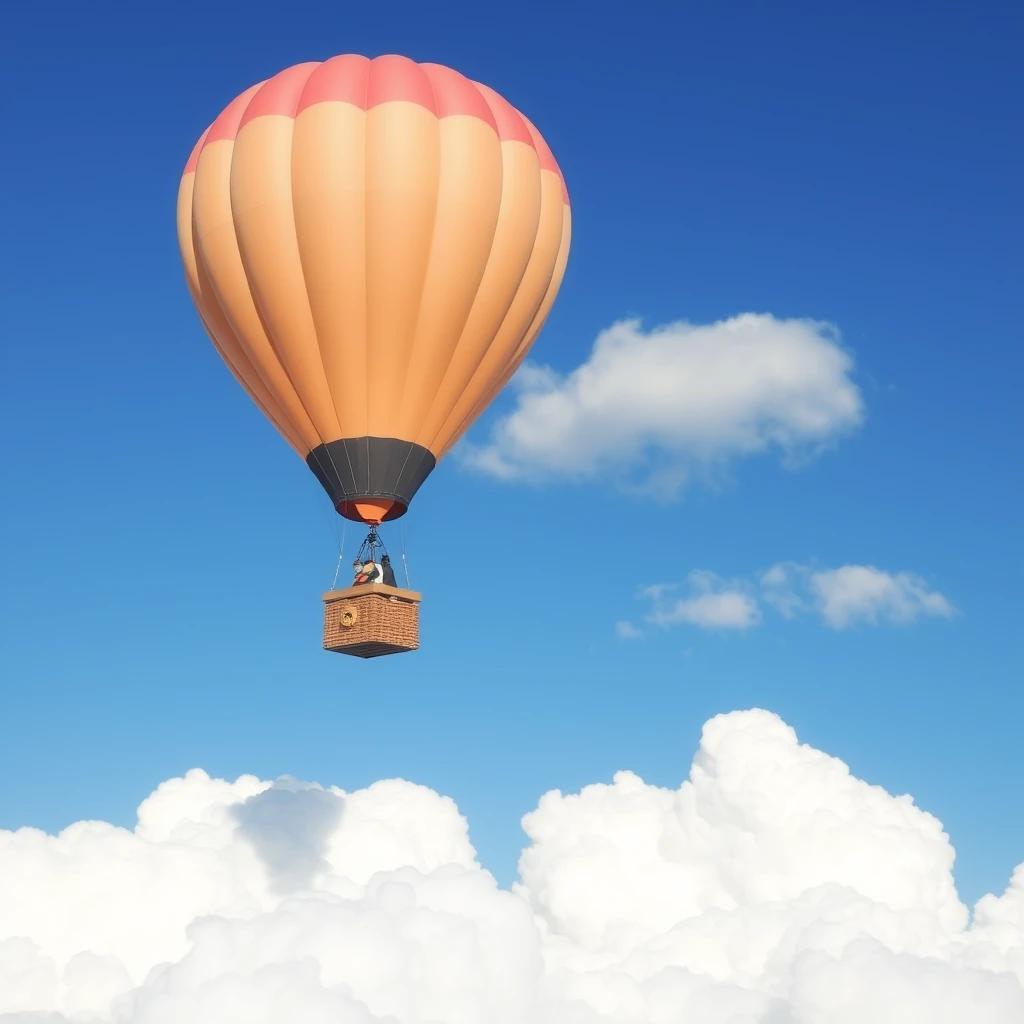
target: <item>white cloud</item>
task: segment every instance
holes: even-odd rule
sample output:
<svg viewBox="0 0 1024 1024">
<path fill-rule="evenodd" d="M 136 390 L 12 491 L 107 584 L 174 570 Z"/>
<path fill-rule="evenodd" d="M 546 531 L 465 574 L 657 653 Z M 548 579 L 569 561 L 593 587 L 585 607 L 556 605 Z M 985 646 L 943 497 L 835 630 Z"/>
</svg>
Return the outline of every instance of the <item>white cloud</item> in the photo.
<svg viewBox="0 0 1024 1024">
<path fill-rule="evenodd" d="M 638 639 L 643 636 L 643 632 L 632 622 L 628 620 L 618 620 L 615 625 L 615 632 L 618 637 L 625 640 Z"/>
<path fill-rule="evenodd" d="M 838 569 L 811 573 L 810 586 L 824 620 L 833 628 L 842 629 L 861 622 L 873 624 L 882 621 L 900 624 L 912 622 L 921 617 L 929 616 L 950 617 L 953 613 L 952 605 L 940 592 L 929 589 L 921 577 L 905 572 L 890 574 L 871 566 L 847 565 Z"/>
<path fill-rule="evenodd" d="M 788 619 L 811 613 L 835 630 L 862 624 L 908 624 L 924 617 L 952 617 L 955 608 L 941 592 L 931 589 L 919 576 L 908 572 L 889 573 L 871 566 L 847 565 L 833 569 L 818 569 L 792 561 L 776 564 L 751 581 L 724 581 L 708 570 L 695 570 L 688 575 L 685 597 L 674 597 L 677 588 L 670 584 L 657 584 L 640 589 L 640 597 L 650 601 L 649 621 L 664 626 L 686 624 L 706 628 L 745 629 L 760 624 L 765 605 Z"/>
<path fill-rule="evenodd" d="M 808 457 L 859 425 L 864 414 L 861 396 L 851 377 L 852 361 L 831 325 L 807 319 L 778 319 L 771 315 L 747 313 L 703 326 L 679 322 L 645 331 L 638 320 L 619 321 L 599 335 L 586 362 L 564 377 L 545 367 L 527 367 L 517 376 L 517 407 L 497 423 L 491 441 L 481 447 L 465 446 L 464 457 L 474 467 L 505 479 L 612 477 L 624 486 L 671 498 L 695 471 L 705 472 L 735 458 L 776 448 L 789 463 Z"/>
<path fill-rule="evenodd" d="M 674 596 L 674 589 L 663 585 L 644 588 L 643 595 L 652 600 L 652 607 L 649 620 L 660 626 L 687 624 L 707 629 L 746 630 L 760 622 L 761 614 L 756 599 L 739 586 L 722 580 L 714 574 L 701 569 L 690 573 L 687 579 L 686 594 L 681 597 Z"/>
<path fill-rule="evenodd" d="M 809 570 L 800 564 L 793 562 L 785 562 L 776 564 L 761 574 L 759 582 L 763 600 L 785 618 L 791 619 L 812 609 L 804 590 Z"/>
<path fill-rule="evenodd" d="M 799 742 L 792 729 L 767 711 L 721 715 L 707 722 L 687 780 L 677 789 L 656 788 L 627 770 L 575 794 L 547 793 L 523 822 L 529 839 L 513 891 L 504 890 L 477 864 L 464 821 L 450 799 L 395 779 L 352 793 L 285 780 L 273 785 L 248 776 L 229 784 L 196 771 L 163 784 L 142 806 L 134 830 L 83 821 L 53 837 L 32 829 L 0 833 L 0 1023 L 5 1024 L 282 1024 L 663 1024 L 686 1019 L 708 1024 L 896 1024 L 1003 1024 L 1024 1019 L 1024 864 L 1004 894 L 979 900 L 972 925 L 953 885 L 953 848 L 938 821 L 911 801 L 858 780 L 843 763 Z"/>
</svg>

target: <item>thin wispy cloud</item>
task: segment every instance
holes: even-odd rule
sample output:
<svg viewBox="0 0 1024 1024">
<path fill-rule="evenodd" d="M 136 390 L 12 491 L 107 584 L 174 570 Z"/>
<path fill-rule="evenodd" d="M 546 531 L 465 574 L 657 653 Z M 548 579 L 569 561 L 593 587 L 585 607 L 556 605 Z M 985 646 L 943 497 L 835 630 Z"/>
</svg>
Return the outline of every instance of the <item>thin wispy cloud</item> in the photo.
<svg viewBox="0 0 1024 1024">
<path fill-rule="evenodd" d="M 643 595 L 652 603 L 648 620 L 658 626 L 668 626 L 685 624 L 713 630 L 745 630 L 757 625 L 761 619 L 761 611 L 756 598 L 740 584 L 723 580 L 713 573 L 703 570 L 698 570 L 690 573 L 682 589 L 667 585 L 644 588 Z"/>
<path fill-rule="evenodd" d="M 835 631 L 861 626 L 908 625 L 924 618 L 951 618 L 956 612 L 950 600 L 916 574 L 904 571 L 888 572 L 869 565 L 846 565 L 825 570 L 798 563 L 784 561 L 747 580 L 726 580 L 707 570 L 692 571 L 682 585 L 658 584 L 642 588 L 638 596 L 649 605 L 644 620 L 659 627 L 685 625 L 714 630 L 745 630 L 761 624 L 769 611 L 785 619 L 811 616 Z"/>
<path fill-rule="evenodd" d="M 790 467 L 812 457 L 860 425 L 864 416 L 862 396 L 852 377 L 853 361 L 832 325 L 808 319 L 780 319 L 768 314 L 747 313 L 707 325 L 678 322 L 646 330 L 638 320 L 623 320 L 600 333 L 586 362 L 565 376 L 545 367 L 528 365 L 516 376 L 516 407 L 496 424 L 489 442 L 461 450 L 464 461 L 482 471 L 506 480 L 587 479 L 606 476 L 620 487 L 671 499 L 694 477 L 714 473 L 737 459 L 771 451 Z"/>
<path fill-rule="evenodd" d="M 917 575 L 905 572 L 890 574 L 869 566 L 850 566 L 830 571 L 811 573 L 810 586 L 814 594 L 817 607 L 826 623 L 837 630 L 860 623 L 875 624 L 881 622 L 904 624 L 925 617 L 950 618 L 954 608 L 944 595 L 932 589 Z"/>
<path fill-rule="evenodd" d="M 818 616 L 829 627 L 840 630 L 860 625 L 906 625 L 925 618 L 951 618 L 955 610 L 949 598 L 933 588 L 919 575 L 906 571 L 889 572 L 870 565 L 850 564 L 831 569 L 816 568 L 796 563 L 778 563 L 761 576 L 762 592 L 764 600 L 787 617 L 810 612 Z"/>
<path fill-rule="evenodd" d="M 635 625 L 632 621 L 626 620 L 619 620 L 615 625 L 615 630 L 616 634 L 620 639 L 629 640 L 640 639 L 643 635 L 643 631 Z"/>
</svg>

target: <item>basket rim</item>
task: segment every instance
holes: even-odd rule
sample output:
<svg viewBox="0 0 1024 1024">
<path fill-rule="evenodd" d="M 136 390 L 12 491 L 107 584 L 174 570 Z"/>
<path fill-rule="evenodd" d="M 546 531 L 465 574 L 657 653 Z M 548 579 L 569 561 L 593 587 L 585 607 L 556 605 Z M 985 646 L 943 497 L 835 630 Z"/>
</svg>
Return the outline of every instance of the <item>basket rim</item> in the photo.
<svg viewBox="0 0 1024 1024">
<path fill-rule="evenodd" d="M 398 597 L 407 601 L 418 603 L 423 599 L 421 593 L 404 588 L 394 587 L 380 583 L 368 583 L 341 589 L 328 591 L 323 593 L 322 598 L 326 605 L 340 600 L 352 599 L 367 594 L 378 594 Z"/>
</svg>

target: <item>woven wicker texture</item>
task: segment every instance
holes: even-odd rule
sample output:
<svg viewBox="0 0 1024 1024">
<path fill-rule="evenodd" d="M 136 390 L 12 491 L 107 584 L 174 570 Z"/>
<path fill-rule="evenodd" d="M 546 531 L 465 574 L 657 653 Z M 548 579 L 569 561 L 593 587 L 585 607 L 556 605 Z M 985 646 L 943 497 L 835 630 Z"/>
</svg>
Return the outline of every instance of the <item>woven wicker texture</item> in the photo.
<svg viewBox="0 0 1024 1024">
<path fill-rule="evenodd" d="M 414 650 L 419 647 L 419 595 L 396 588 L 374 585 L 331 592 L 324 595 L 325 612 L 323 645 L 326 650 L 367 658 Z"/>
</svg>

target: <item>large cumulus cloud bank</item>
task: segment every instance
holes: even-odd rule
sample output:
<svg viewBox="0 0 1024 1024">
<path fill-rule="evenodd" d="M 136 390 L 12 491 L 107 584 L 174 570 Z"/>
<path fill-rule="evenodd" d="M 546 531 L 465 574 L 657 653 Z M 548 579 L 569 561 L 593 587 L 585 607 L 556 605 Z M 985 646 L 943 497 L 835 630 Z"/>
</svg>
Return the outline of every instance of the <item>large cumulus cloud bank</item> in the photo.
<svg viewBox="0 0 1024 1024">
<path fill-rule="evenodd" d="M 229 783 L 196 771 L 164 783 L 142 803 L 134 830 L 82 821 L 53 836 L 29 828 L 0 833 L 0 1021 L 4 1024 L 699 1024 L 1009 1024 L 1024 1021 L 1024 866 L 1001 896 L 985 896 L 971 918 L 953 886 L 953 849 L 939 822 L 904 796 L 893 796 L 852 776 L 844 763 L 799 742 L 792 729 L 771 713 L 747 710 L 708 721 L 688 778 L 678 789 L 658 789 L 628 771 L 572 795 L 550 791 L 523 821 L 529 841 L 521 857 L 519 883 L 505 891 L 477 862 L 464 820 L 451 800 L 411 783 L 391 779 L 352 793 L 284 779 L 273 783 L 246 776 Z"/>
</svg>

